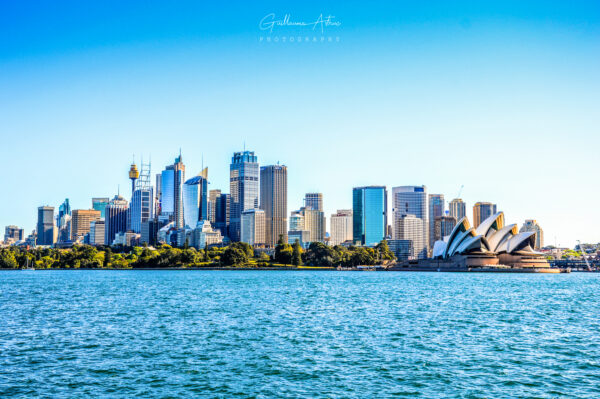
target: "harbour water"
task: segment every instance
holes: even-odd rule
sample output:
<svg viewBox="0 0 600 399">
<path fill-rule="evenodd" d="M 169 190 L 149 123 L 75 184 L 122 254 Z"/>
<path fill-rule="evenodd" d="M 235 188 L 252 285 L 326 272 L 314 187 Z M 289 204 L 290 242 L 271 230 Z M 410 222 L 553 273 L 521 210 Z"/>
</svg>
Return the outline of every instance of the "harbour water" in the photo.
<svg viewBox="0 0 600 399">
<path fill-rule="evenodd" d="M 392 396 L 453 397 L 600 397 L 600 274 L 585 273 L 555 275 L 438 273 L 263 271 L 0 271 L 0 397 L 226 397 L 388 397 Z"/>
</svg>

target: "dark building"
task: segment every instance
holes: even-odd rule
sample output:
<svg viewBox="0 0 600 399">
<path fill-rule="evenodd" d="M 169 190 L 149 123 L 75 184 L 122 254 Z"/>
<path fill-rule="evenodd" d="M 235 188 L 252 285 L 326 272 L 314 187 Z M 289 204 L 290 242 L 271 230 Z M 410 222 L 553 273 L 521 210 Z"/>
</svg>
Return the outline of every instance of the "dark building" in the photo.
<svg viewBox="0 0 600 399">
<path fill-rule="evenodd" d="M 42 206 L 38 208 L 37 234 L 37 238 L 36 245 L 53 245 L 55 242 L 55 233 L 54 212 L 55 208 L 47 206 Z"/>
</svg>

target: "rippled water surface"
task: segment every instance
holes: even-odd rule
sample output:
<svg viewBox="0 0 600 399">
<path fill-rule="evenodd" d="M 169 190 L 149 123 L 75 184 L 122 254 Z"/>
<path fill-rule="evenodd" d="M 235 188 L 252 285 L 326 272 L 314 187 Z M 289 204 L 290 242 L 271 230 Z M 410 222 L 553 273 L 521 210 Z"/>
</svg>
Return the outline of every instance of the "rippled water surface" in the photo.
<svg viewBox="0 0 600 399">
<path fill-rule="evenodd" d="M 566 275 L 519 275 L 369 272 L 177 271 L 0 271 L 0 397 L 185 397 L 381 397 L 398 396 L 449 397 L 600 397 L 600 275 L 583 273 Z"/>
</svg>

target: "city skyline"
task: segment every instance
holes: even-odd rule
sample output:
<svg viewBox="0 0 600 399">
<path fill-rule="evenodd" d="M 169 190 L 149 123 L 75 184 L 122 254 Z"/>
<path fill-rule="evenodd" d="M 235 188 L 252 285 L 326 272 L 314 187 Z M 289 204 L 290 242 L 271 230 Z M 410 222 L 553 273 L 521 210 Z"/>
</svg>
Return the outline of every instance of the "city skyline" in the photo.
<svg viewBox="0 0 600 399">
<path fill-rule="evenodd" d="M 268 2 L 232 7 L 188 3 L 169 11 L 156 4 L 147 5 L 141 14 L 137 4 L 97 5 L 7 3 L 1 6 L 0 81 L 0 155 L 6 164 L 1 183 L 12 191 L 0 199 L 0 226 L 19 225 L 29 234 L 35 225 L 35 211 L 41 205 L 57 206 L 70 197 L 73 209 L 89 209 L 89 196 L 114 198 L 118 188 L 127 197 L 131 183 L 127 176 L 132 152 L 152 159 L 153 173 L 161 171 L 182 147 L 188 170 L 194 175 L 205 165 L 211 166 L 211 189 L 228 190 L 230 154 L 246 147 L 258 153 L 261 166 L 285 163 L 289 169 L 288 210 L 300 208 L 305 193 L 323 192 L 326 216 L 352 206 L 351 188 L 370 185 L 427 185 L 429 193 L 439 193 L 452 201 L 462 185 L 469 218 L 475 202 L 491 201 L 518 223 L 535 218 L 544 227 L 546 244 L 574 247 L 577 241 L 600 242 L 594 226 L 600 222 L 600 214 L 593 212 L 600 189 L 593 185 L 595 149 L 600 142 L 598 108 L 600 88 L 600 4 L 581 2 L 573 4 L 506 2 L 499 4 L 426 4 L 372 2 L 367 5 L 305 3 L 287 8 Z M 341 40 L 331 43 L 261 43 L 260 19 L 271 13 L 292 15 L 294 20 L 312 20 L 322 13 L 334 15 L 341 24 L 334 32 Z"/>
</svg>

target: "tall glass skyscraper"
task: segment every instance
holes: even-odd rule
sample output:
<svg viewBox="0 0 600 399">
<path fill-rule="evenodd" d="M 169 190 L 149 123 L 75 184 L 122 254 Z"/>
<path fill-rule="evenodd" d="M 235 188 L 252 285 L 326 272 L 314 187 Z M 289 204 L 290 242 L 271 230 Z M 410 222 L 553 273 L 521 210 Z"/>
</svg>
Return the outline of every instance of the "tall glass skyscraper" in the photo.
<svg viewBox="0 0 600 399">
<path fill-rule="evenodd" d="M 256 209 L 259 205 L 259 166 L 257 157 L 253 151 L 234 152 L 230 168 L 230 224 L 229 233 L 232 241 L 240 241 L 241 233 L 241 218 L 242 212 L 251 209 Z"/>
<path fill-rule="evenodd" d="M 360 244 L 368 246 L 373 246 L 379 243 L 386 236 L 387 224 L 387 190 L 385 186 L 369 186 L 365 187 L 357 187 L 353 189 L 353 241 Z"/>
<path fill-rule="evenodd" d="M 429 247 L 432 248 L 434 244 L 434 238 L 435 222 L 436 218 L 444 216 L 445 207 L 444 194 L 429 194 L 429 212 L 428 216 L 429 222 Z"/>
<path fill-rule="evenodd" d="M 92 198 L 92 209 L 101 211 L 101 218 L 104 219 L 105 217 L 105 209 L 110 200 L 110 199 L 106 197 L 101 197 L 103 198 Z"/>
<path fill-rule="evenodd" d="M 117 233 L 124 232 L 126 231 L 127 227 L 128 201 L 118 194 L 110 201 L 105 210 L 105 238 L 104 243 L 111 246 Z"/>
<path fill-rule="evenodd" d="M 146 188 L 138 188 L 134 191 L 129 211 L 130 219 L 130 229 L 136 233 L 141 233 L 142 225 L 145 221 L 146 222 L 154 217 L 154 191 L 152 187 Z"/>
<path fill-rule="evenodd" d="M 322 193 L 307 193 L 304 200 L 306 209 L 307 208 L 314 209 L 314 210 L 323 211 L 323 197 Z"/>
<path fill-rule="evenodd" d="M 265 244 L 269 247 L 275 247 L 281 235 L 285 243 L 287 240 L 287 167 L 280 165 L 265 166 L 260 168 L 260 208 L 265 211 Z"/>
<path fill-rule="evenodd" d="M 54 212 L 55 208 L 48 206 L 42 206 L 38 208 L 37 235 L 36 245 L 53 245 L 55 242 L 55 233 Z"/>
<path fill-rule="evenodd" d="M 208 203 L 207 174 L 204 170 L 200 175 L 194 177 L 186 181 L 183 187 L 184 223 L 186 227 L 192 228 L 196 228 L 197 223 L 200 221 L 208 220 Z"/>
<path fill-rule="evenodd" d="M 160 183 L 160 190 L 161 196 L 160 200 L 161 212 L 161 216 L 166 220 L 175 222 L 175 227 L 181 229 L 184 225 L 183 202 L 183 183 L 185 180 L 185 165 L 183 164 L 181 154 L 175 160 L 174 165 L 168 165 L 161 174 Z"/>
<path fill-rule="evenodd" d="M 395 239 L 398 239 L 396 221 L 399 220 L 399 216 L 406 215 L 413 215 L 417 218 L 422 220 L 423 231 L 422 240 L 426 252 L 429 245 L 429 204 L 426 186 L 400 186 L 393 188 L 392 198 L 392 202 L 394 218 L 394 228 L 393 235 Z"/>
<path fill-rule="evenodd" d="M 215 221 L 214 228 L 220 231 L 224 237 L 229 237 L 230 210 L 230 194 L 221 194 L 215 198 Z"/>
</svg>

